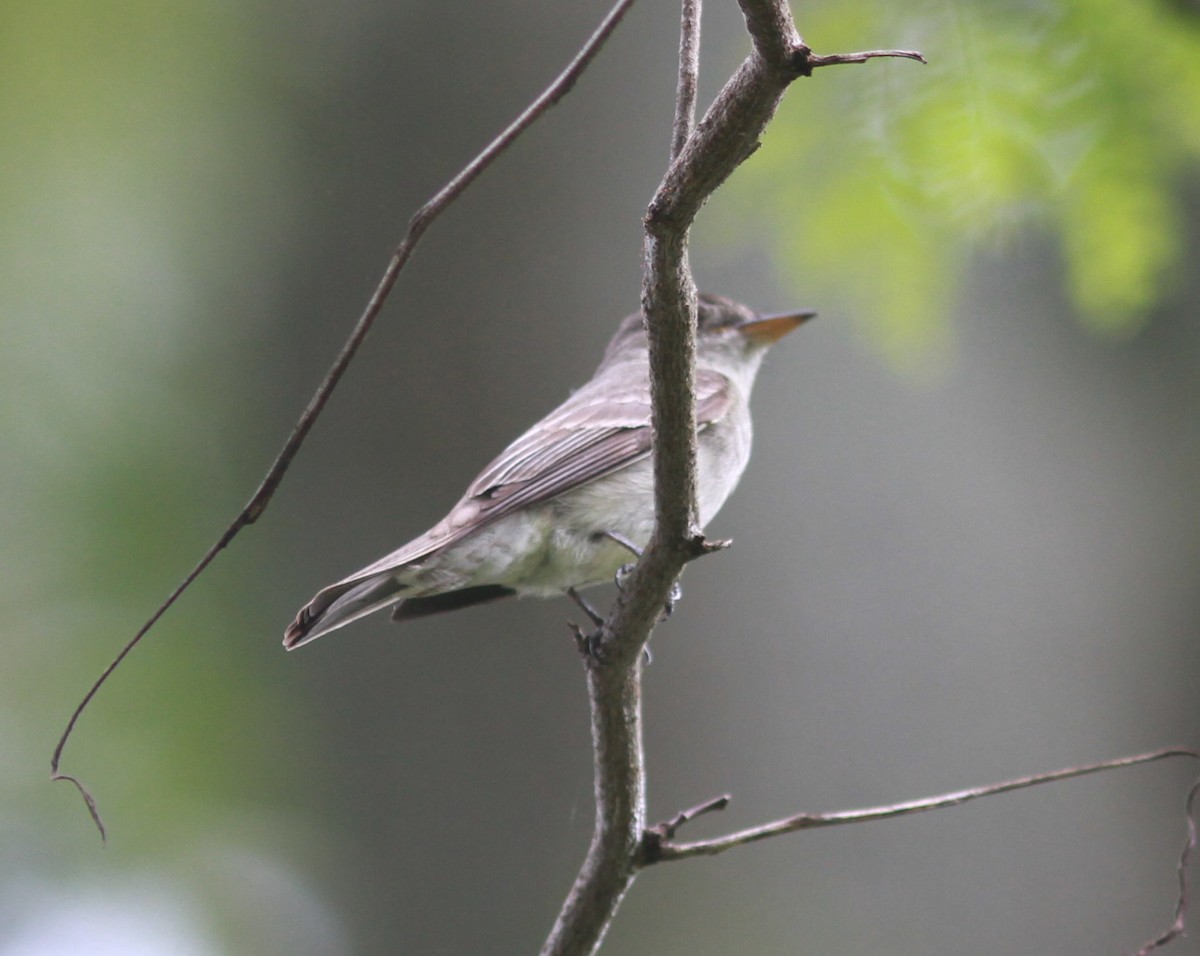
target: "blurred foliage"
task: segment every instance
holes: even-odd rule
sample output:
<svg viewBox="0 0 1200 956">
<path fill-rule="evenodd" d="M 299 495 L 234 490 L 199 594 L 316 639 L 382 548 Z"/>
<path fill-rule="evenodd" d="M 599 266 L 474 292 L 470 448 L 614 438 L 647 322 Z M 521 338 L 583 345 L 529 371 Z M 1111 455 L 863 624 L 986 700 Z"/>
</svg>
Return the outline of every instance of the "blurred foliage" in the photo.
<svg viewBox="0 0 1200 956">
<path fill-rule="evenodd" d="M 305 712 L 302 677 L 279 662 L 280 599 L 271 576 L 313 557 L 243 535 L 117 673 L 82 719 L 62 766 L 93 785 L 113 834 L 103 854 L 75 791 L 47 784 L 47 761 L 65 719 L 93 679 L 244 501 L 281 436 L 268 411 L 289 424 L 295 402 L 271 364 L 298 353 L 278 344 L 281 327 L 298 339 L 331 321 L 296 291 L 296 273 L 317 266 L 324 286 L 342 269 L 322 228 L 358 230 L 407 208 L 358 171 L 378 157 L 388 182 L 413 177 L 413 130 L 454 146 L 430 165 L 450 171 L 461 135 L 474 147 L 507 113 L 476 128 L 438 97 L 493 107 L 492 91 L 455 64 L 462 89 L 406 88 L 394 62 L 415 56 L 399 25 L 412 7 L 429 11 L 418 42 L 444 14 L 435 4 L 297 5 L 9 0 L 0 7 L 0 209 L 0 282 L 5 349 L 0 350 L 0 544 L 4 666 L 0 686 L 0 952 L 85 952 L 106 935 L 102 915 L 127 917 L 142 937 L 169 922 L 180 936 L 138 952 L 327 953 L 350 951 L 339 924 L 395 888 L 395 858 L 433 895 L 442 879 L 454 911 L 505 898 L 484 881 L 467 897 L 458 870 L 425 872 L 429 860 L 452 862 L 438 833 L 429 858 L 414 853 L 419 808 L 376 831 L 396 795 L 347 782 L 344 767 L 363 767 L 361 780 L 385 789 L 394 782 L 376 767 L 394 723 L 370 721 L 429 680 L 423 673 L 347 698 L 356 750 L 335 750 L 331 712 Z M 923 49 L 931 66 L 891 61 L 821 72 L 792 91 L 757 158 L 732 181 L 780 253 L 780 268 L 822 308 L 828 295 L 856 298 L 876 340 L 901 363 L 937 352 L 969 252 L 1031 225 L 1059 239 L 1073 297 L 1093 326 L 1128 334 L 1157 301 L 1180 254 L 1179 185 L 1200 148 L 1200 63 L 1195 12 L 1137 0 L 832 5 L 825 0 L 795 8 L 806 37 L 821 52 L 890 45 Z M 507 215 L 541 214 L 594 227 L 579 209 L 626 206 L 591 191 L 553 208 L 555 187 L 528 173 Z M 396 896 L 379 952 L 395 952 L 394 934 L 442 930 L 442 912 Z M 445 752 L 452 782 L 469 777 L 450 726 L 396 735 L 416 756 Z M 652 123 L 656 159 L 666 138 L 658 122 L 621 103 L 618 123 L 579 150 L 616 165 L 603 144 L 639 137 L 639 122 Z M 537 283 L 612 290 L 612 272 L 547 276 L 530 266 Z M 93 945 L 52 947 L 53 923 L 75 913 Z M 439 283 L 487 278 L 461 249 Z M 314 487 L 346 495 L 342 461 L 332 456 Z M 302 538 L 310 552 L 328 546 L 332 532 L 309 530 Z M 315 492 L 291 513 L 321 518 Z M 374 259 L 348 267 L 364 283 L 374 278 Z M 337 910 L 311 886 L 344 890 Z M 342 842 L 350 818 L 368 836 Z M 498 5 L 463 8 L 484 21 Z M 562 19 L 546 4 L 547 30 Z M 586 804 L 586 779 L 570 812 Z M 530 182 L 546 203 L 527 203 Z M 742 32 L 714 40 L 745 45 Z"/>
<path fill-rule="evenodd" d="M 8 879 L 0 881 L 0 921 L 15 926 L 43 906 L 61 912 L 90 867 L 129 872 L 217 850 L 245 808 L 288 785 L 260 768 L 277 726 L 289 721 L 246 655 L 245 635 L 257 627 L 239 611 L 253 582 L 205 581 L 161 629 L 174 638 L 171 658 L 155 655 L 149 640 L 94 702 L 65 753 L 62 767 L 92 783 L 110 827 L 111 849 L 101 856 L 83 804 L 67 785 L 48 786 L 46 768 L 57 735 L 90 682 L 218 532 L 230 505 L 254 479 L 238 444 L 257 442 L 252 430 L 234 427 L 235 383 L 249 380 L 246 339 L 269 333 L 265 323 L 231 323 L 233 289 L 283 245 L 273 239 L 292 216 L 264 206 L 287 194 L 288 166 L 265 159 L 286 144 L 272 99 L 270 59 L 254 46 L 257 9 L 125 0 L 107 5 L 13 0 L 0 7 L 0 118 L 6 158 L 0 179 L 0 280 L 3 308 L 0 498 L 4 668 L 0 676 L 0 853 Z M 245 840 L 245 852 L 277 857 L 279 840 Z M 179 878 L 214 884 L 194 865 Z M 238 293 L 242 307 L 263 293 Z"/>
<path fill-rule="evenodd" d="M 826 2 L 806 4 L 799 21 L 806 40 L 819 53 L 888 46 L 921 49 L 930 63 L 924 67 L 905 61 L 874 61 L 847 77 L 848 66 L 819 72 L 794 91 L 764 139 L 764 148 L 735 183 L 778 250 L 779 269 L 810 298 L 815 290 L 846 296 L 870 324 L 869 334 L 903 366 L 947 341 L 949 312 L 970 254 L 1029 229 L 1050 237 L 1061 251 L 1068 294 L 1083 321 L 1102 335 L 1132 334 L 1164 294 L 1184 249 L 1177 192 L 1200 157 L 1200 15 L 1194 7 L 1157 0 L 954 0 L 901 6 L 868 0 L 852 7 Z"/>
</svg>

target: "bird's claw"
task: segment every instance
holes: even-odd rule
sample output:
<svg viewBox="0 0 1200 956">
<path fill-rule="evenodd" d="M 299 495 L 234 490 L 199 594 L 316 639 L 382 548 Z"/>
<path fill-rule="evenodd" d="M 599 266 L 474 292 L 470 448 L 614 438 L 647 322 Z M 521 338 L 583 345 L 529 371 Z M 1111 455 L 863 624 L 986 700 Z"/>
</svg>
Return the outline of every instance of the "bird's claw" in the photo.
<svg viewBox="0 0 1200 956">
<path fill-rule="evenodd" d="M 623 565 L 618 568 L 614 577 L 614 583 L 619 591 L 624 591 L 626 582 L 636 567 L 636 563 L 631 562 Z"/>
<path fill-rule="evenodd" d="M 580 655 L 590 662 L 602 663 L 607 659 L 607 655 L 603 648 L 603 630 L 600 626 L 586 633 L 574 622 L 568 622 L 568 626 L 571 630 L 574 637 L 577 649 Z"/>
<path fill-rule="evenodd" d="M 568 587 L 566 593 L 588 617 L 594 628 L 586 633 L 573 622 L 567 622 L 574 636 L 578 651 L 586 659 L 601 663 L 605 658 L 602 641 L 604 618 L 578 592 L 574 587 Z"/>
</svg>

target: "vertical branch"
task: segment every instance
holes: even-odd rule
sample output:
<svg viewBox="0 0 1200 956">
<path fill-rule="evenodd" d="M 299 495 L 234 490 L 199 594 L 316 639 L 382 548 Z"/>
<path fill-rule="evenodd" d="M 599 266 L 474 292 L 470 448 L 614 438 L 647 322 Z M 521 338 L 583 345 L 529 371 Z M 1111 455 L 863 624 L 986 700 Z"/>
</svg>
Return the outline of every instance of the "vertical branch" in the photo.
<svg viewBox="0 0 1200 956">
<path fill-rule="evenodd" d="M 820 66 L 883 55 L 920 55 L 888 52 L 815 58 L 796 32 L 786 0 L 739 0 L 754 47 L 693 130 L 699 38 L 700 0 L 683 0 L 678 93 L 672 137 L 672 162 L 649 205 L 645 218 L 642 308 L 648 334 L 654 444 L 655 531 L 602 630 L 589 641 L 585 657 L 592 714 L 596 807 L 595 827 L 588 854 L 542 952 L 544 956 L 574 956 L 595 952 L 638 870 L 647 863 L 640 853 L 646 815 L 640 684 L 642 653 L 672 588 L 686 562 L 712 549 L 698 528 L 695 413 L 696 291 L 687 260 L 688 233 L 697 213 L 710 196 L 758 146 L 758 140 L 791 82 Z"/>
<path fill-rule="evenodd" d="M 676 108 L 670 156 L 672 161 L 678 157 L 694 129 L 697 98 L 702 0 L 683 0 L 682 6 Z"/>
<path fill-rule="evenodd" d="M 594 773 L 595 820 L 592 839 L 587 856 L 541 952 L 541 956 L 580 956 L 597 951 L 620 903 L 636 875 L 636 861 L 646 823 L 645 781 L 641 707 L 641 664 L 638 658 L 628 667 L 612 667 L 589 656 L 587 660 L 587 680 L 591 711 L 595 768 Z"/>
<path fill-rule="evenodd" d="M 794 51 L 805 50 L 795 29 L 786 3 L 775 0 L 740 0 L 755 43 L 752 52 L 722 90 L 670 166 L 648 208 L 645 220 L 644 267 L 642 302 L 650 343 L 650 366 L 655 442 L 656 531 L 618 608 L 609 633 L 628 636 L 637 656 L 661 605 L 684 563 L 705 550 L 696 520 L 696 441 L 694 424 L 695 288 L 687 258 L 688 233 L 697 213 L 710 196 L 755 149 L 787 86 L 798 76 Z M 677 108 L 676 128 L 687 122 L 687 108 Z"/>
<path fill-rule="evenodd" d="M 641 714 L 641 656 L 651 630 L 684 563 L 705 550 L 696 515 L 696 451 L 694 386 L 696 290 L 687 261 L 687 234 L 695 215 L 710 195 L 751 152 L 789 83 L 798 75 L 787 57 L 765 61 L 756 47 L 694 130 L 700 0 L 683 0 L 678 93 L 672 139 L 672 162 L 646 214 L 642 306 L 648 330 L 653 414 L 656 528 L 651 541 L 586 661 L 594 746 L 596 819 L 588 854 L 543 949 L 543 956 L 595 953 L 638 869 L 640 844 L 646 821 L 645 780 Z M 784 0 L 741 0 L 744 10 L 756 10 L 761 20 L 786 22 L 789 29 L 776 40 L 779 49 L 799 44 Z"/>
</svg>

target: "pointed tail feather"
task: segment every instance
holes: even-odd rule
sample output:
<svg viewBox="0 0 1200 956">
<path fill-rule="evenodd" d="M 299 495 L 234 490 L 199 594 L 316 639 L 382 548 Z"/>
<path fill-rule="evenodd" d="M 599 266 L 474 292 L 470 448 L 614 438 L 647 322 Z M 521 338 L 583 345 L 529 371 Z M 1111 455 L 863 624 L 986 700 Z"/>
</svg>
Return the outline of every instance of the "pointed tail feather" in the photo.
<svg viewBox="0 0 1200 956">
<path fill-rule="evenodd" d="M 285 633 L 283 644 L 286 650 L 293 650 L 329 632 L 398 601 L 400 593 L 409 587 L 388 574 L 355 583 L 334 585 L 319 592 L 299 613 Z"/>
</svg>

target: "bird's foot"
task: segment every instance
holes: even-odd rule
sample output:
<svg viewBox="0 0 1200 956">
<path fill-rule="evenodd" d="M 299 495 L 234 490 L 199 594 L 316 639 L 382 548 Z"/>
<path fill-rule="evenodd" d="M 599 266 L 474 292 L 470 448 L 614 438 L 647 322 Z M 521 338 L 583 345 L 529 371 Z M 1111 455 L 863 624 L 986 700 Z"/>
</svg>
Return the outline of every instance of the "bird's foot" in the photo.
<svg viewBox="0 0 1200 956">
<path fill-rule="evenodd" d="M 578 651 L 588 661 L 603 662 L 605 658 L 602 642 L 604 618 L 578 592 L 574 587 L 568 587 L 566 593 L 588 617 L 594 628 L 586 634 L 574 621 L 567 624 L 573 633 Z"/>
<path fill-rule="evenodd" d="M 619 567 L 616 572 L 614 578 L 614 583 L 619 591 L 624 591 L 626 582 L 632 574 L 636 567 L 636 563 L 630 562 Z"/>
<path fill-rule="evenodd" d="M 574 637 L 577 650 L 587 663 L 603 663 L 607 658 L 602 642 L 603 630 L 598 627 L 591 631 L 586 633 L 574 622 L 568 620 L 568 626 Z"/>
<path fill-rule="evenodd" d="M 628 550 L 636 557 L 640 559 L 644 551 L 620 533 L 609 531 L 601 531 L 598 536 L 607 538 Z M 660 623 L 670 617 L 674 611 L 676 603 L 682 598 L 682 590 L 677 580 L 672 586 L 664 609 L 659 619 Z M 619 567 L 615 575 L 614 582 L 618 589 L 623 591 L 625 583 L 637 564 L 630 562 Z M 728 546 L 728 542 L 717 542 L 707 546 L 715 550 Z"/>
<path fill-rule="evenodd" d="M 579 653 L 586 658 L 598 662 L 603 662 L 606 658 L 602 643 L 604 618 L 571 586 L 566 592 L 592 622 L 594 629 L 586 633 L 577 625 L 572 622 L 567 623 L 574 636 Z M 648 645 L 643 648 L 643 662 L 647 666 L 652 663 L 652 655 Z M 672 593 L 672 601 L 676 596 L 677 584 Z"/>
</svg>

